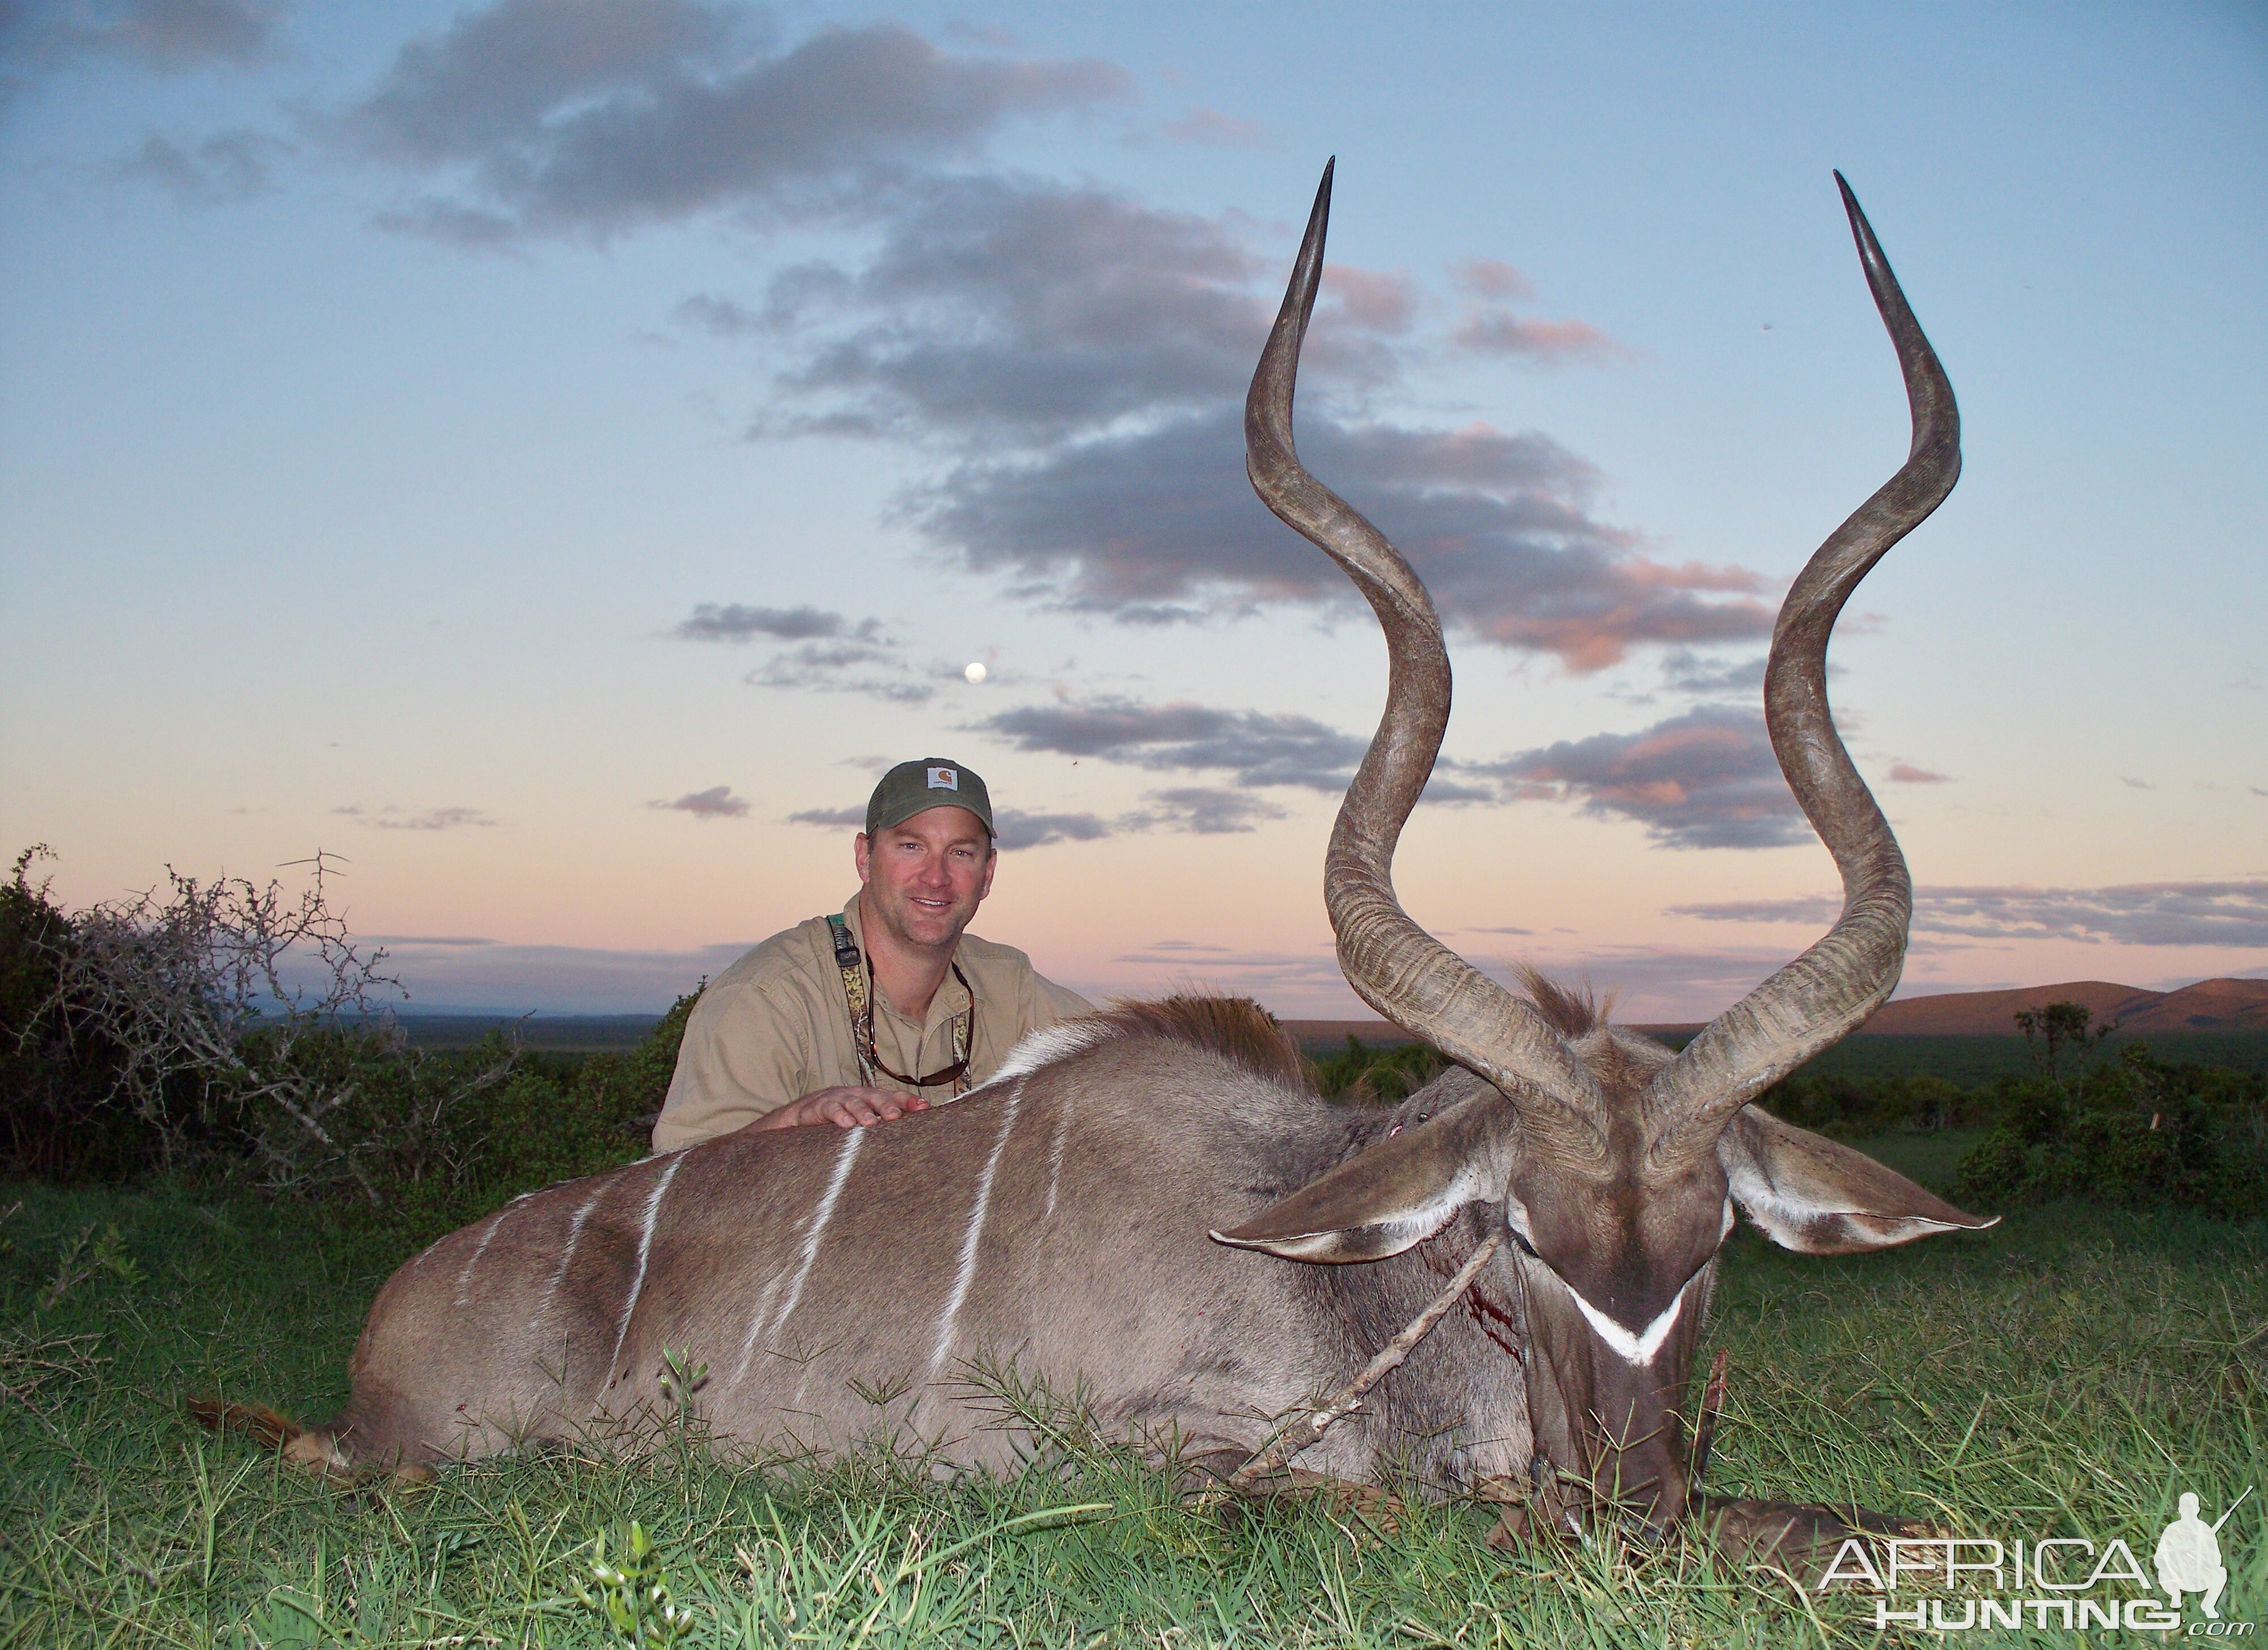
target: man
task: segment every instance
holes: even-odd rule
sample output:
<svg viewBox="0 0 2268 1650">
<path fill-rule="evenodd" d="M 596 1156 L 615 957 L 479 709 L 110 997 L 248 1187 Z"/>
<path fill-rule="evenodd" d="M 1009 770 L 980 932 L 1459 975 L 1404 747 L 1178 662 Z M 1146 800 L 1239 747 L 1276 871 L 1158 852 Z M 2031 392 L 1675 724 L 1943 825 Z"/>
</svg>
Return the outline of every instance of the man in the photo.
<svg viewBox="0 0 2268 1650">
<path fill-rule="evenodd" d="M 932 757 L 892 767 L 874 789 L 853 854 L 861 888 L 837 918 L 812 918 L 749 951 L 707 987 L 690 1014 L 667 1097 L 652 1136 L 655 1151 L 668 1151 L 745 1127 L 869 1126 L 953 1098 L 986 1079 L 1025 1034 L 1090 1010 L 1083 998 L 1035 974 L 1024 953 L 964 933 L 991 885 L 997 862 L 991 806 L 984 782 L 962 764 Z"/>
</svg>

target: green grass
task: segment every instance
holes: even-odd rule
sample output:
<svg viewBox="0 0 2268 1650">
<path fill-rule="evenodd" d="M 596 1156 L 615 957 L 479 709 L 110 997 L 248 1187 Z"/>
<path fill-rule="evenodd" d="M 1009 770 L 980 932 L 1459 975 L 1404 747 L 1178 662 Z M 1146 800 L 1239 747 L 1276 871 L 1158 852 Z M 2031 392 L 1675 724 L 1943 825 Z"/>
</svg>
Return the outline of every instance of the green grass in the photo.
<svg viewBox="0 0 2268 1650">
<path fill-rule="evenodd" d="M 182 1418 L 185 1396 L 214 1391 L 320 1418 L 344 1396 L 344 1362 L 373 1289 L 399 1253 L 373 1253 L 365 1231 L 308 1212 L 169 1190 L 103 1193 L 18 1185 L 2 1192 L 0 1272 L 0 1646 L 610 1643 L 602 1617 L 577 1599 L 600 1532 L 615 1555 L 632 1519 L 655 1536 L 662 1576 L 696 1623 L 687 1645 L 1872 1645 L 1871 1608 L 1837 1595 L 1800 1603 L 1771 1575 L 1727 1573 L 1682 1543 L 1653 1552 L 1542 1543 L 1500 1554 L 1484 1545 L 1489 1514 L 1468 1506 L 1419 1506 L 1382 1538 L 1319 1499 L 1221 1514 L 1182 1505 L 1162 1476 L 1081 1440 L 1017 1480 L 938 1482 L 881 1463 L 739 1470 L 666 1447 L 641 1462 L 569 1452 L 453 1470 L 424 1492 L 341 1492 L 303 1478 L 243 1440 L 207 1438 Z M 1711 1487 L 1775 1498 L 1859 1501 L 1986 1535 L 2124 1536 L 2144 1558 L 2183 1488 L 2200 1492 L 2211 1516 L 2251 1482 L 2262 1487 L 2222 1534 L 2233 1579 L 2221 1614 L 2237 1621 L 2267 1614 L 2268 1226 L 2062 1205 L 2014 1214 L 1992 1233 L 1852 1258 L 1793 1257 L 1742 1232 L 1729 1247 L 1710 1343 L 1730 1349 L 1732 1381 Z M 1910 1136 L 1879 1144 L 1878 1154 L 1940 1186 L 1964 1138 Z M 89 1229 L 75 1270 L 99 1248 L 109 1260 L 51 1300 L 59 1261 Z M 2073 1643 L 2053 1631 L 1955 1642 Z"/>
</svg>

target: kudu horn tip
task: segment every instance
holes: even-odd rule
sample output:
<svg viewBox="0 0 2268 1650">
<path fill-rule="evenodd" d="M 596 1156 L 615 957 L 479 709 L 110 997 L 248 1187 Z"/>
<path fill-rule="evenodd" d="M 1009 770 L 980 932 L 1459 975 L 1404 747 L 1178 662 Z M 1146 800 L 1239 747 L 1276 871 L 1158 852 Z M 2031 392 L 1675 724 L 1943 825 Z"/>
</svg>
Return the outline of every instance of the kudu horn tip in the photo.
<svg viewBox="0 0 2268 1650">
<path fill-rule="evenodd" d="M 1319 284 L 1322 258 L 1328 228 L 1336 156 L 1328 158 L 1314 202 L 1292 277 L 1292 287 L 1304 290 L 1307 307 L 1311 307 L 1315 288 Z"/>
</svg>

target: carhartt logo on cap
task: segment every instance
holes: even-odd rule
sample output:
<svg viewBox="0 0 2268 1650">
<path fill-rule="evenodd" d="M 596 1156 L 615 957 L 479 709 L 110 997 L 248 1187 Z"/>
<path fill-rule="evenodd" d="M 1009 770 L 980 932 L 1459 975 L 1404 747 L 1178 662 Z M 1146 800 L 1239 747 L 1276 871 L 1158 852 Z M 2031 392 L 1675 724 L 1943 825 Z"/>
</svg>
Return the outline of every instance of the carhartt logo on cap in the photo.
<svg viewBox="0 0 2268 1650">
<path fill-rule="evenodd" d="M 932 766 L 925 769 L 926 784 L 929 790 L 942 789 L 957 792 L 959 788 L 959 775 L 956 770 L 951 767 Z"/>
</svg>

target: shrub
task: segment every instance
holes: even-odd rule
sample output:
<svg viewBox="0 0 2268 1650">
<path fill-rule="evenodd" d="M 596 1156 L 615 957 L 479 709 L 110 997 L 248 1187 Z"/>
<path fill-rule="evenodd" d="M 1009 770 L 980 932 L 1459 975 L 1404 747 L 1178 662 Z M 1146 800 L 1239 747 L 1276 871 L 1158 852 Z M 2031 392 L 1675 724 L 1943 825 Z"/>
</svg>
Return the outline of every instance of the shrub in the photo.
<svg viewBox="0 0 2268 1650">
<path fill-rule="evenodd" d="M 2268 1181 L 2268 1077 L 2188 1065 L 2169 1066 L 2152 1059 L 2145 1043 L 2124 1045 L 2116 1064 L 2095 1070 L 2067 1088 L 2055 1078 L 2002 1081 L 1997 1124 L 1959 1165 L 1959 1190 L 1978 1201 L 2013 1205 L 2074 1197 L 2131 1207 L 2175 1207 L 2232 1218 L 2260 1213 Z"/>
<path fill-rule="evenodd" d="M 468 1095 L 450 1114 L 458 1155 L 446 1174 L 390 1182 L 384 1223 L 401 1227 L 404 1239 L 423 1239 L 490 1212 L 521 1192 L 608 1168 L 646 1154 L 653 1116 L 662 1104 L 696 991 L 684 996 L 640 1042 L 620 1055 L 596 1055 L 572 1070 L 526 1060 L 500 1082 Z M 480 1070 L 504 1042 L 499 1035 L 485 1048 L 434 1058 L 460 1060 L 462 1070 Z"/>
<path fill-rule="evenodd" d="M 1318 1092 L 1327 1098 L 1352 1103 L 1397 1104 L 1446 1069 L 1448 1063 L 1431 1046 L 1418 1042 L 1373 1049 L 1350 1035 L 1345 1050 L 1310 1062 L 1310 1070 Z"/>
<path fill-rule="evenodd" d="M 50 901 L 48 884 L 29 882 L 28 866 L 47 851 L 34 846 L 18 855 L 10 880 L 0 888 L 0 1169 L 60 1180 L 112 1179 L 137 1171 L 158 1145 L 151 1126 L 130 1110 L 108 1105 L 126 1060 L 125 1050 L 57 1008 L 62 983 L 58 960 L 71 934 L 70 919 Z"/>
<path fill-rule="evenodd" d="M 239 880 L 206 884 L 169 872 L 171 888 L 70 914 L 27 876 L 35 849 L 19 856 L 0 904 L 0 1171 L 59 1179 L 129 1180 L 155 1170 L 248 1182 L 272 1195 L 350 1199 L 422 1229 L 469 1217 L 523 1190 L 603 1168 L 644 1153 L 696 990 L 631 1050 L 578 1064 L 533 1058 L 502 1030 L 469 1050 L 409 1050 L 377 998 L 399 986 L 377 970 L 384 952 L 364 955 L 325 901 L 322 858 L 299 895 Z"/>
</svg>

